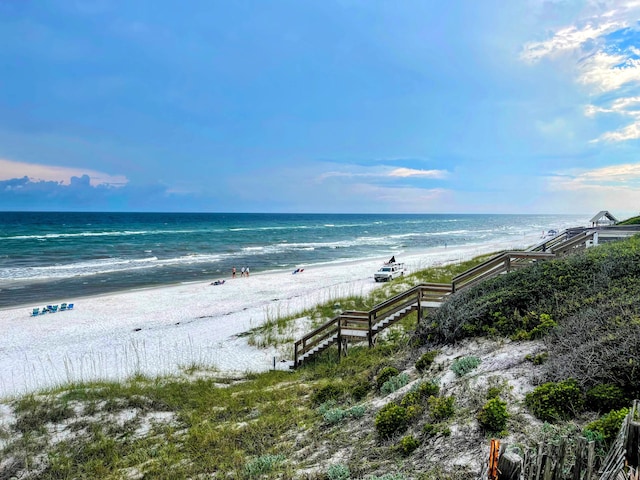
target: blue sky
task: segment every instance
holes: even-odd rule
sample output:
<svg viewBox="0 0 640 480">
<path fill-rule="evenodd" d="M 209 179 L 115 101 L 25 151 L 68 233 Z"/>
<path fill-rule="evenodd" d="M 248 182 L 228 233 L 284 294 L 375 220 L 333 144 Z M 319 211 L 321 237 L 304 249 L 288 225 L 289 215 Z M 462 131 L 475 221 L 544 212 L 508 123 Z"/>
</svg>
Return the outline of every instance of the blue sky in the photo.
<svg viewBox="0 0 640 480">
<path fill-rule="evenodd" d="M 0 12 L 0 210 L 445 213 L 594 213 L 604 208 L 619 216 L 640 212 L 640 1 L 453 0 L 449 2 L 345 0 L 202 1 L 2 0 Z"/>
</svg>

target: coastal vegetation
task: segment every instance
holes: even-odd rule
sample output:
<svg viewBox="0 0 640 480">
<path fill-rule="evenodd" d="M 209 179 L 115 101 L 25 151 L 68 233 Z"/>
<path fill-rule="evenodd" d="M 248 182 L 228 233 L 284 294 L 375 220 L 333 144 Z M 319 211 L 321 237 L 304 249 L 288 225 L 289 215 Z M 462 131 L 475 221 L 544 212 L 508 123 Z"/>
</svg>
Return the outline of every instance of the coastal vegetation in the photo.
<svg viewBox="0 0 640 480">
<path fill-rule="evenodd" d="M 332 348 L 298 370 L 231 376 L 194 365 L 179 376 L 156 378 L 136 376 L 123 383 L 95 382 L 66 386 L 5 401 L 0 407 L 0 478 L 66 479 L 71 478 L 232 478 L 387 479 L 462 479 L 478 473 L 490 435 L 501 437 L 521 450 L 544 440 L 570 439 L 583 434 L 597 441 L 600 459 L 616 434 L 632 399 L 640 397 L 640 304 L 640 237 L 604 245 L 558 259 L 539 263 L 484 282 L 455 294 L 416 329 L 415 313 L 389 330 L 371 347 L 354 345 L 340 361 Z M 331 298 L 324 304 L 301 313 L 279 317 L 247 334 L 258 343 L 284 345 L 300 317 L 319 324 L 335 315 L 337 309 L 366 309 L 418 282 L 447 282 L 484 258 L 460 264 L 436 267 L 390 282 L 365 297 Z"/>
</svg>

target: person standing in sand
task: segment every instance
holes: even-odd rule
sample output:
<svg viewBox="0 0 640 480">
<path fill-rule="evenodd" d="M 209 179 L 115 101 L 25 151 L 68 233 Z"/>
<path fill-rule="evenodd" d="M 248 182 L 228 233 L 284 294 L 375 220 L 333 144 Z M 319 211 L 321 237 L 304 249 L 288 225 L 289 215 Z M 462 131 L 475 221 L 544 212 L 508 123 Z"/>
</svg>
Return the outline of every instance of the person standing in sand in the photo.
<svg viewBox="0 0 640 480">
<path fill-rule="evenodd" d="M 242 267 L 241 270 L 241 277 L 244 277 L 245 271 L 245 267 Z"/>
<path fill-rule="evenodd" d="M 246 276 L 249 277 L 249 268 L 248 265 L 245 269 Z"/>
<path fill-rule="evenodd" d="M 234 267 L 236 266 L 232 267 L 232 278 L 236 278 L 236 267 Z"/>
</svg>

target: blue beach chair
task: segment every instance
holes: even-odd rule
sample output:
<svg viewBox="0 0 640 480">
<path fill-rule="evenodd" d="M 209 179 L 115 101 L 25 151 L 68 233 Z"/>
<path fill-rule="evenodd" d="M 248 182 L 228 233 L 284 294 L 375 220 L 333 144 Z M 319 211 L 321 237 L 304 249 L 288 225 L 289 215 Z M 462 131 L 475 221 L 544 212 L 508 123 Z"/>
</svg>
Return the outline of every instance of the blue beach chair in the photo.
<svg viewBox="0 0 640 480">
<path fill-rule="evenodd" d="M 73 302 L 72 304 L 71 302 L 69 305 L 68 303 L 67 310 L 72 310 L 74 306 Z"/>
<path fill-rule="evenodd" d="M 38 316 L 40 313 L 40 309 L 38 308 L 33 308 L 32 315 L 31 313 L 32 318 L 34 316 Z"/>
<path fill-rule="evenodd" d="M 58 310 L 58 305 L 54 305 L 51 307 L 51 311 L 52 313 L 56 313 Z"/>
<path fill-rule="evenodd" d="M 67 303 L 62 303 L 60 306 L 60 311 L 63 311 L 67 309 Z"/>
</svg>

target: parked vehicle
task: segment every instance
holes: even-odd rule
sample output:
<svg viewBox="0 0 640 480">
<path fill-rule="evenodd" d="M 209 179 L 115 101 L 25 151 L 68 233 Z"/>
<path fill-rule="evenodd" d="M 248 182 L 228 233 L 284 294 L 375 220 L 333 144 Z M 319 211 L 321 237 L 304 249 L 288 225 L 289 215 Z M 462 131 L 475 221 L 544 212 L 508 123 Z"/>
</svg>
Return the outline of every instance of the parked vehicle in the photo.
<svg viewBox="0 0 640 480">
<path fill-rule="evenodd" d="M 374 280 L 377 282 L 385 282 L 404 275 L 404 271 L 406 270 L 404 263 L 392 263 L 386 264 L 379 269 L 374 275 Z"/>
</svg>

